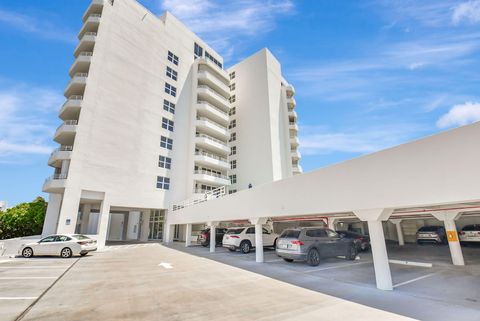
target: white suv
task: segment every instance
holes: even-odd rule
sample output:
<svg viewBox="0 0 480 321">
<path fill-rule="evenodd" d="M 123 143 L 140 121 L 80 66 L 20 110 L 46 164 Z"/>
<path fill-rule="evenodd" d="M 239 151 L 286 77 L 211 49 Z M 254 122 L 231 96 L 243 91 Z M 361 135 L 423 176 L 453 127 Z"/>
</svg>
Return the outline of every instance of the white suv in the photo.
<svg viewBox="0 0 480 321">
<path fill-rule="evenodd" d="M 226 232 L 223 238 L 222 246 L 227 248 L 231 251 L 235 251 L 239 248 L 242 253 L 249 253 L 252 248 L 255 247 L 255 226 L 248 226 L 246 227 L 239 227 L 229 228 Z M 273 247 L 275 248 L 278 235 L 272 232 L 270 232 L 266 229 L 262 227 L 263 233 L 263 247 Z"/>
</svg>

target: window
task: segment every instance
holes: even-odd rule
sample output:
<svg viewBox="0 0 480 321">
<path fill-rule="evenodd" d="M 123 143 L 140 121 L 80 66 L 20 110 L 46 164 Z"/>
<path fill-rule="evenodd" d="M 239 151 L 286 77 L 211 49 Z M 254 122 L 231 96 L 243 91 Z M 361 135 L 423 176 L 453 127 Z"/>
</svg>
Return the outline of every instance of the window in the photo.
<svg viewBox="0 0 480 321">
<path fill-rule="evenodd" d="M 172 150 L 173 144 L 173 140 L 164 136 L 161 136 L 161 141 L 160 146 L 167 149 Z"/>
<path fill-rule="evenodd" d="M 246 234 L 255 234 L 255 228 L 253 227 L 251 227 L 247 229 Z"/>
<path fill-rule="evenodd" d="M 229 190 L 229 194 L 232 194 L 237 192 L 237 190 L 235 189 L 231 189 L 233 190 Z"/>
<path fill-rule="evenodd" d="M 220 68 L 222 68 L 222 64 L 216 59 L 206 51 L 205 52 L 205 57 L 212 61 L 213 62 Z"/>
<path fill-rule="evenodd" d="M 161 176 L 157 176 L 157 188 L 167 190 L 169 190 L 170 184 L 170 178 L 165 177 Z"/>
<path fill-rule="evenodd" d="M 232 155 L 236 155 L 237 151 L 236 146 L 232 146 L 231 148 L 230 157 Z"/>
<path fill-rule="evenodd" d="M 177 65 L 179 64 L 179 60 L 178 56 L 174 55 L 171 51 L 168 51 L 168 55 L 167 59 L 174 64 Z"/>
<path fill-rule="evenodd" d="M 229 102 L 232 103 L 236 101 L 236 97 L 237 96 L 233 95 L 229 98 Z"/>
<path fill-rule="evenodd" d="M 234 132 L 235 133 L 231 133 L 230 136 L 229 142 L 235 141 L 236 139 L 236 133 Z"/>
<path fill-rule="evenodd" d="M 233 83 L 229 86 L 230 90 L 231 91 L 235 90 L 235 83 Z"/>
<path fill-rule="evenodd" d="M 236 169 L 237 165 L 237 160 L 232 160 L 231 162 L 230 160 L 230 165 L 231 169 Z"/>
<path fill-rule="evenodd" d="M 173 115 L 175 112 L 175 104 L 169 101 L 164 99 L 163 108 L 165 110 L 172 113 Z"/>
<path fill-rule="evenodd" d="M 158 166 L 162 168 L 171 169 L 171 158 L 159 155 L 159 161 Z"/>
<path fill-rule="evenodd" d="M 39 241 L 42 243 L 50 242 L 54 242 L 56 238 L 56 237 L 54 234 L 53 236 L 49 236 Z"/>
<path fill-rule="evenodd" d="M 236 127 L 236 120 L 235 119 L 231 121 L 230 120 L 229 129 L 231 129 Z"/>
<path fill-rule="evenodd" d="M 162 120 L 162 128 L 166 129 L 170 131 L 173 131 L 174 122 L 168 119 L 163 117 Z"/>
<path fill-rule="evenodd" d="M 306 236 L 309 237 L 327 237 L 327 233 L 326 230 L 322 229 L 311 229 L 306 231 Z"/>
<path fill-rule="evenodd" d="M 176 87 L 173 86 L 167 83 L 165 83 L 165 92 L 168 94 L 173 95 L 171 96 L 176 97 Z"/>
<path fill-rule="evenodd" d="M 202 57 L 203 55 L 203 48 L 196 43 L 194 45 L 194 52 L 195 58 Z"/>
<path fill-rule="evenodd" d="M 235 173 L 234 175 L 230 175 L 229 177 L 231 182 L 231 184 L 236 184 L 237 180 L 237 177 Z"/>
<path fill-rule="evenodd" d="M 232 107 L 229 111 L 229 115 L 231 116 L 236 114 L 236 107 Z"/>
<path fill-rule="evenodd" d="M 167 66 L 166 73 L 167 77 L 168 77 L 176 81 L 177 79 L 177 71 L 176 71 L 171 68 Z"/>
<path fill-rule="evenodd" d="M 335 232 L 329 229 L 327 229 L 326 232 L 328 236 L 328 237 L 333 238 L 339 237 L 339 235 Z"/>
<path fill-rule="evenodd" d="M 63 235 L 58 235 L 60 236 L 56 236 L 55 241 L 56 242 L 64 242 L 72 240 L 70 237 Z"/>
<path fill-rule="evenodd" d="M 229 74 L 230 80 L 236 79 L 235 78 L 235 71 L 234 71 Z"/>
</svg>

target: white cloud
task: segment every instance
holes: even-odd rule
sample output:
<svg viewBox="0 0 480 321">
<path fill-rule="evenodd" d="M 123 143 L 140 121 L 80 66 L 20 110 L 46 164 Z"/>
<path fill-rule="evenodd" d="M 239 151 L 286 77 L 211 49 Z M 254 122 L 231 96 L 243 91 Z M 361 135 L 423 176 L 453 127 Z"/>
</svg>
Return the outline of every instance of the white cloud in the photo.
<svg viewBox="0 0 480 321">
<path fill-rule="evenodd" d="M 269 32 L 275 28 L 275 21 L 278 16 L 292 13 L 294 9 L 294 3 L 290 0 L 238 0 L 234 1 L 194 0 L 162 0 L 160 3 L 160 9 L 169 11 L 183 22 L 190 28 L 204 38 L 210 45 L 223 54 L 232 55 L 232 48 L 240 42 L 239 37 L 256 35 Z"/>
<path fill-rule="evenodd" d="M 469 124 L 480 120 L 480 102 L 466 102 L 466 103 L 453 106 L 452 108 L 437 121 L 437 126 L 440 128 L 444 128 L 456 126 L 461 126 Z"/>
<path fill-rule="evenodd" d="M 455 24 L 459 24 L 463 22 L 474 24 L 480 22 L 480 0 L 474 0 L 459 4 L 459 5 L 455 6 L 454 11 L 452 17 L 452 22 Z"/>
<path fill-rule="evenodd" d="M 310 127 L 308 126 L 300 128 L 301 140 L 300 150 L 306 155 L 314 155 L 336 153 L 347 153 L 364 154 L 374 152 L 406 142 L 416 137 L 426 129 L 415 124 L 392 124 L 392 126 L 381 126 L 377 127 L 373 126 L 356 130 L 352 130 L 341 132 L 331 132 L 324 128 Z"/>
<path fill-rule="evenodd" d="M 0 162 L 6 162 L 17 159 L 26 154 L 44 154 L 49 153 L 52 149 L 52 143 L 51 139 L 55 125 L 52 121 L 59 108 L 64 98 L 58 93 L 49 89 L 33 87 L 24 85 L 16 85 L 8 88 L 0 90 Z"/>
<path fill-rule="evenodd" d="M 20 13 L 0 9 L 0 22 L 25 33 L 30 33 L 45 39 L 55 40 L 70 43 L 76 43 L 76 37 L 74 33 L 66 30 L 62 27 L 55 25 L 48 19 L 40 19 Z"/>
</svg>

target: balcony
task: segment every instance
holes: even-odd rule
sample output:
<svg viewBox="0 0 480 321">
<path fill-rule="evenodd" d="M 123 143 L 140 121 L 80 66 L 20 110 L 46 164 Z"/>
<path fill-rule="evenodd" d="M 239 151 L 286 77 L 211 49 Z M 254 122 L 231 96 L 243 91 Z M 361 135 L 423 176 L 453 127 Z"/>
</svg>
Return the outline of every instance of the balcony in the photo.
<svg viewBox="0 0 480 321">
<path fill-rule="evenodd" d="M 230 97 L 230 88 L 214 74 L 210 72 L 207 70 L 199 70 L 198 73 L 198 78 L 199 84 L 208 86 L 227 99 Z"/>
<path fill-rule="evenodd" d="M 290 137 L 290 144 L 291 146 L 295 146 L 295 147 L 299 145 L 300 144 L 299 141 L 298 137 L 294 136 L 296 137 Z"/>
<path fill-rule="evenodd" d="M 66 183 L 67 175 L 68 174 L 54 174 L 45 180 L 44 185 L 43 183 L 42 191 L 46 193 L 61 193 L 64 191 Z"/>
<path fill-rule="evenodd" d="M 83 96 L 79 95 L 73 95 L 69 97 L 68 98 L 61 108 L 59 113 L 59 117 L 63 120 L 74 119 L 78 119 L 79 117 L 80 112 L 83 99 Z"/>
<path fill-rule="evenodd" d="M 287 98 L 290 98 L 294 96 L 295 94 L 295 90 L 293 86 L 289 84 L 287 85 L 286 86 L 286 90 Z"/>
<path fill-rule="evenodd" d="M 66 120 L 65 122 L 58 127 L 54 135 L 54 141 L 55 141 L 62 145 L 71 146 L 73 145 L 76 133 L 78 121 L 76 120 Z"/>
<path fill-rule="evenodd" d="M 209 87 L 205 85 L 199 85 L 197 89 L 198 96 L 198 100 L 206 101 L 215 106 L 225 111 L 229 111 L 230 107 L 230 103 L 227 98 L 224 97 L 213 90 Z"/>
<path fill-rule="evenodd" d="M 219 186 L 228 185 L 230 185 L 230 181 L 229 177 L 221 174 L 211 173 L 213 172 L 202 170 L 195 170 L 194 173 L 194 179 L 195 181 L 207 184 Z"/>
<path fill-rule="evenodd" d="M 74 96 L 83 96 L 87 80 L 88 74 L 89 73 L 76 73 L 70 81 L 67 86 L 64 92 L 64 96 L 67 97 Z"/>
<path fill-rule="evenodd" d="M 295 122 L 289 122 L 289 129 L 293 131 L 298 132 L 299 129 L 297 123 Z"/>
<path fill-rule="evenodd" d="M 229 76 L 227 72 L 223 69 L 222 69 L 214 63 L 208 59 L 202 58 L 197 58 L 196 60 L 198 63 L 199 67 L 205 67 L 209 69 L 209 70 L 213 72 L 227 83 L 229 82 Z"/>
<path fill-rule="evenodd" d="M 85 12 L 82 18 L 82 22 L 86 22 L 89 16 L 93 14 L 101 14 L 103 10 L 104 0 L 92 0 L 89 6 Z"/>
<path fill-rule="evenodd" d="M 69 71 L 69 74 L 72 78 L 75 74 L 80 73 L 88 73 L 90 65 L 92 60 L 93 52 L 80 52 L 77 58 L 76 58 Z"/>
<path fill-rule="evenodd" d="M 91 13 L 84 22 L 83 26 L 78 34 L 78 39 L 81 39 L 86 32 L 97 32 L 99 24 L 100 24 L 101 14 L 97 13 Z"/>
<path fill-rule="evenodd" d="M 296 175 L 294 174 L 299 174 L 303 172 L 303 171 L 302 167 L 298 164 L 293 164 L 292 166 L 293 174 Z"/>
<path fill-rule="evenodd" d="M 197 116 L 196 125 L 197 130 L 209 135 L 215 137 L 219 139 L 228 139 L 229 137 L 229 133 L 227 128 L 207 118 Z"/>
<path fill-rule="evenodd" d="M 202 165 L 208 167 L 209 167 L 220 170 L 230 170 L 230 165 L 227 159 L 227 158 L 203 151 L 197 151 L 194 156 L 194 160 L 196 164 Z"/>
<path fill-rule="evenodd" d="M 289 110 L 288 113 L 288 115 L 290 119 L 297 119 L 297 117 L 298 117 L 296 112 L 292 109 L 293 110 Z"/>
<path fill-rule="evenodd" d="M 80 52 L 93 52 L 94 47 L 96 40 L 97 33 L 95 32 L 85 32 L 85 33 L 80 40 L 79 44 L 77 46 L 74 51 L 74 56 L 77 57 L 79 56 Z"/>
<path fill-rule="evenodd" d="M 220 109 L 205 101 L 198 101 L 197 104 L 197 113 L 201 116 L 205 116 L 215 121 L 216 122 L 225 126 L 228 126 L 229 122 L 229 117 L 228 113 Z"/>
<path fill-rule="evenodd" d="M 53 167 L 60 168 L 61 166 L 61 161 L 71 159 L 71 155 L 73 148 L 73 146 L 61 146 L 53 151 L 50 156 L 48 161 L 48 165 Z"/>
<path fill-rule="evenodd" d="M 299 149 L 291 149 L 291 156 L 293 160 L 299 160 L 301 157 L 301 155 L 299 151 L 297 150 Z"/>
<path fill-rule="evenodd" d="M 226 156 L 230 154 L 230 149 L 227 144 L 226 142 L 219 140 L 208 135 L 202 134 L 197 134 L 195 138 L 195 142 L 197 147 L 204 149 L 206 149 L 219 154 L 222 155 Z"/>
<path fill-rule="evenodd" d="M 287 105 L 289 109 L 291 109 L 295 108 L 296 104 L 296 102 L 294 98 L 292 97 L 288 98 L 287 99 Z"/>
</svg>

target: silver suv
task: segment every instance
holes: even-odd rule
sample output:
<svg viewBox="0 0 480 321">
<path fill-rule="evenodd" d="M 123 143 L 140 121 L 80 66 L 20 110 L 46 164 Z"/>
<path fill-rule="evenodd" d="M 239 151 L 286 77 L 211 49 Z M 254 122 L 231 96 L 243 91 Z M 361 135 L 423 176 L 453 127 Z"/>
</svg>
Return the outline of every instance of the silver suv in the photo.
<svg viewBox="0 0 480 321">
<path fill-rule="evenodd" d="M 311 227 L 303 227 L 305 228 L 291 229 L 284 230 L 277 241 L 276 248 L 276 254 L 288 262 L 292 262 L 295 260 L 305 261 L 312 266 L 318 266 L 322 258 L 342 256 L 349 260 L 355 260 L 357 253 L 357 249 L 352 239 L 343 238 L 335 232 L 327 228 Z"/>
</svg>

